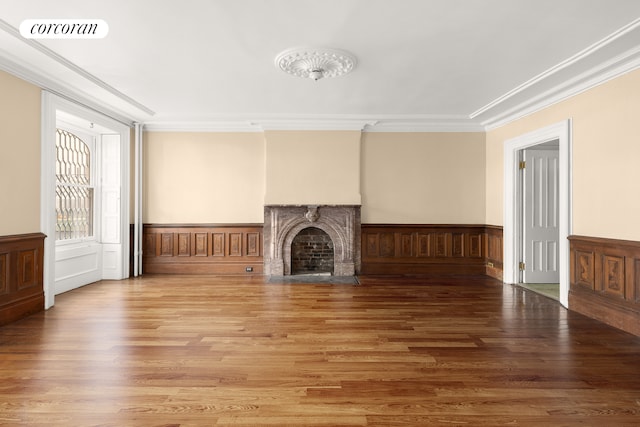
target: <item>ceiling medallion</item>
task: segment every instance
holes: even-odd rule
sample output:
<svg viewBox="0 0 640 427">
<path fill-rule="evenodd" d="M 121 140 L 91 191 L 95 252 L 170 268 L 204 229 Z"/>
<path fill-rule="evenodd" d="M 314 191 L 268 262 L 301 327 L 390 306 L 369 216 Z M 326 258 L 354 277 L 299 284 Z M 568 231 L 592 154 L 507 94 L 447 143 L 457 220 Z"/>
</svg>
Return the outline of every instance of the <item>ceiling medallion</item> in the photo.
<svg viewBox="0 0 640 427">
<path fill-rule="evenodd" d="M 310 78 L 316 81 L 325 77 L 338 77 L 350 72 L 356 67 L 356 58 L 351 54 L 342 50 L 319 48 L 295 48 L 286 50 L 277 55 L 275 59 L 275 63 L 278 68 L 287 73 L 299 77 Z"/>
</svg>

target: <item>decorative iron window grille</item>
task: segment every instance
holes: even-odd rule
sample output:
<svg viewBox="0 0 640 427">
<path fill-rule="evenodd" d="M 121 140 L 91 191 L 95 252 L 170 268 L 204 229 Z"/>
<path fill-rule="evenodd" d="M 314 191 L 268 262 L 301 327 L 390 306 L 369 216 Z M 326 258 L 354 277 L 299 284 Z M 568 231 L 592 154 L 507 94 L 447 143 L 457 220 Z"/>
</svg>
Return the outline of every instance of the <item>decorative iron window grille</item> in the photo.
<svg viewBox="0 0 640 427">
<path fill-rule="evenodd" d="M 56 240 L 69 240 L 93 237 L 94 199 L 94 189 L 91 176 L 91 151 L 88 145 L 76 135 L 61 129 L 56 129 Z"/>
</svg>

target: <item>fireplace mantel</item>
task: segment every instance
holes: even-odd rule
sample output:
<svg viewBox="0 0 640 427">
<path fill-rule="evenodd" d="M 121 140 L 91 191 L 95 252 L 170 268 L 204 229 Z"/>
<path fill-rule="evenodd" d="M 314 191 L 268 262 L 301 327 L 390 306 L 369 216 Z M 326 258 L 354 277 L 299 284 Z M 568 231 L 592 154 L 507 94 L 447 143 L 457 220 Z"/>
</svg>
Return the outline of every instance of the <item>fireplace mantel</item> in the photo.
<svg viewBox="0 0 640 427">
<path fill-rule="evenodd" d="M 264 269 L 265 275 L 274 276 L 285 276 L 291 274 L 291 247 L 294 237 L 302 230 L 309 227 L 319 228 L 325 232 L 331 237 L 334 247 L 334 276 L 352 276 L 360 273 L 361 255 L 360 250 L 361 228 L 360 205 L 265 205 L 264 210 L 264 228 L 263 232 L 264 250 Z"/>
</svg>

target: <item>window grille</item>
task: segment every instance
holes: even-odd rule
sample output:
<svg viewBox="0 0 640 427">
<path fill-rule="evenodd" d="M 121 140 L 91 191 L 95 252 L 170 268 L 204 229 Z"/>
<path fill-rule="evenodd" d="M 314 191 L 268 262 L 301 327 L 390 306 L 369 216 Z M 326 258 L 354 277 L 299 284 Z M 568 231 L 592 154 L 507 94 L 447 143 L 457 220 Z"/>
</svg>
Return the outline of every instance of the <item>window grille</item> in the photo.
<svg viewBox="0 0 640 427">
<path fill-rule="evenodd" d="M 94 198 L 94 190 L 91 175 L 91 152 L 89 146 L 76 135 L 61 129 L 56 129 L 56 240 L 68 240 L 85 238 L 93 236 Z"/>
</svg>

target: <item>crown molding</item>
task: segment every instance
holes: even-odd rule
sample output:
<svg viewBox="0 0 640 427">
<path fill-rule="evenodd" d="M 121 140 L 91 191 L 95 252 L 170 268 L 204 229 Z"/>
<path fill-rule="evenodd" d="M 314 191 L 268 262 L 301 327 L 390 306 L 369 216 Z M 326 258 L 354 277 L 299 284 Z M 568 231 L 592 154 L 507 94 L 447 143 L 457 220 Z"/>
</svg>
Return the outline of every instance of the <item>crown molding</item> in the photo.
<svg viewBox="0 0 640 427">
<path fill-rule="evenodd" d="M 375 124 L 365 127 L 364 132 L 469 132 L 484 132 L 484 126 L 478 121 L 473 120 L 466 116 L 460 115 L 406 115 L 404 116 L 398 116 L 380 117 Z"/>
<path fill-rule="evenodd" d="M 465 116 L 451 115 L 387 115 L 383 116 L 343 115 L 326 116 L 320 115 L 274 115 L 266 117 L 226 116 L 206 120 L 185 118 L 179 121 L 165 120 L 145 121 L 144 126 L 146 131 L 171 132 L 254 132 L 303 130 L 314 131 L 351 131 L 374 132 L 481 132 L 485 130 L 479 122 L 471 120 Z"/>
<path fill-rule="evenodd" d="M 332 130 L 343 131 L 361 131 L 367 126 L 375 125 L 378 120 L 369 118 L 352 118 L 348 116 L 338 116 L 330 118 L 316 117 L 300 118 L 294 117 L 287 118 L 285 117 L 279 119 L 256 120 L 255 124 L 259 126 L 262 130 L 268 131 L 273 130 L 307 130 L 328 131 Z"/>
<path fill-rule="evenodd" d="M 617 58 L 607 63 L 602 64 L 546 91 L 500 113 L 489 119 L 482 122 L 484 128 L 488 131 L 502 126 L 549 107 L 630 72 L 640 68 L 640 46 L 622 58 Z"/>
<path fill-rule="evenodd" d="M 209 117 L 186 117 L 158 116 L 151 110 L 35 40 L 22 38 L 17 29 L 0 18 L 0 69 L 66 99 L 76 102 L 130 126 L 135 122 L 144 123 L 147 130 L 157 131 L 204 132 L 261 132 L 275 130 L 350 130 L 366 132 L 481 132 L 499 127 L 541 110 L 634 70 L 640 68 L 640 17 L 571 57 L 541 73 L 468 115 L 303 115 L 289 114 L 267 115 L 233 115 Z"/>
<path fill-rule="evenodd" d="M 144 127 L 144 131 L 165 132 L 263 132 L 261 128 L 250 121 L 246 120 L 235 120 L 229 119 L 227 120 L 213 120 L 207 121 L 197 120 L 189 121 L 191 120 L 174 121 L 170 120 L 164 121 L 146 121 L 143 123 Z"/>
<path fill-rule="evenodd" d="M 469 118 L 480 122 L 486 130 L 494 129 L 541 110 L 636 69 L 640 68 L 640 47 L 637 42 L 640 36 L 640 17 L 611 34 L 564 61 L 550 68 L 470 114 Z"/>
<path fill-rule="evenodd" d="M 0 69 L 40 88 L 67 100 L 81 105 L 89 109 L 111 118 L 122 124 L 129 126 L 133 126 L 134 121 L 128 113 L 119 110 L 108 108 L 91 97 L 79 91 L 72 89 L 53 80 L 47 78 L 42 75 L 35 73 L 31 70 L 9 59 L 0 52 Z"/>
<path fill-rule="evenodd" d="M 23 38 L 18 30 L 0 18 L 0 41 L 5 48 L 0 50 L 0 69 L 64 98 L 78 102 L 92 109 L 100 112 L 128 125 L 154 115 L 153 111 L 45 46 L 36 40 Z M 33 59 L 30 64 L 18 58 L 22 56 Z M 36 69 L 32 63 L 36 60 L 39 65 Z M 98 95 L 88 95 L 89 91 Z"/>
</svg>

